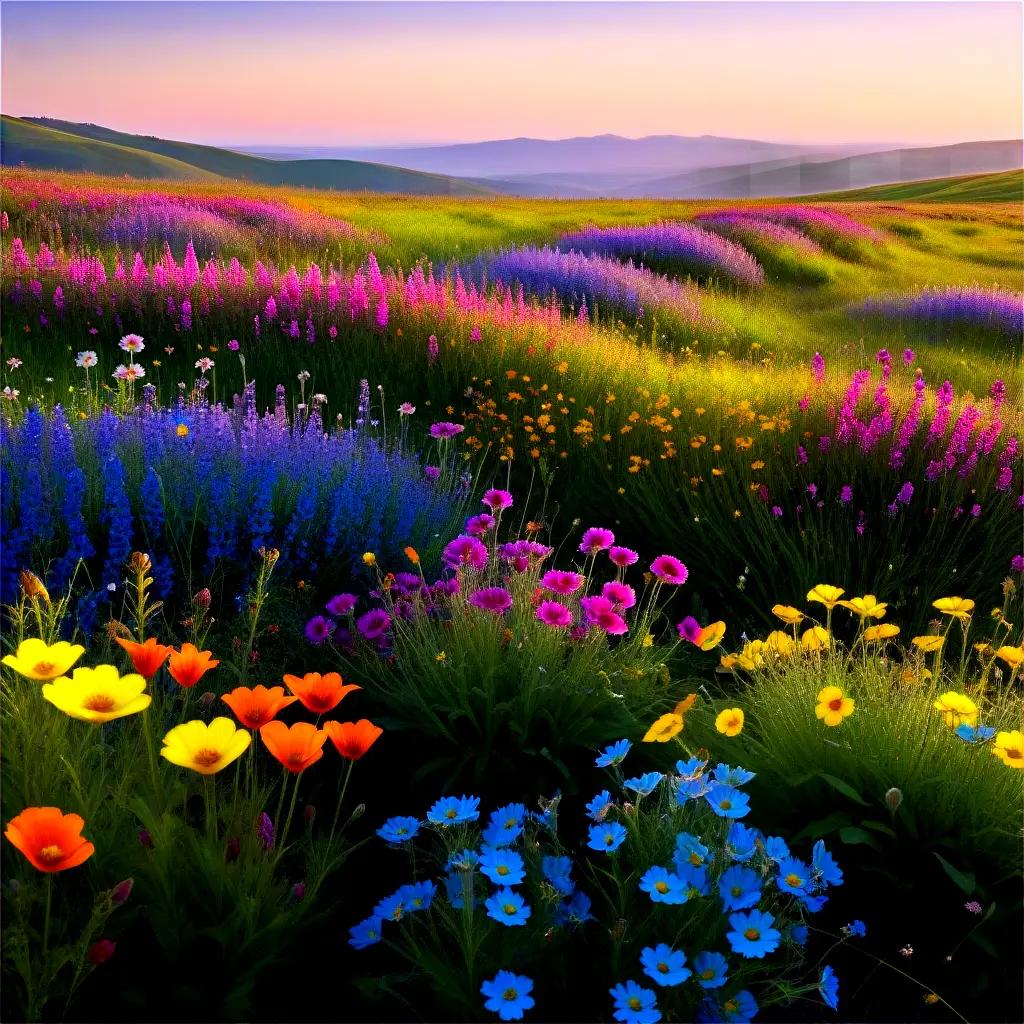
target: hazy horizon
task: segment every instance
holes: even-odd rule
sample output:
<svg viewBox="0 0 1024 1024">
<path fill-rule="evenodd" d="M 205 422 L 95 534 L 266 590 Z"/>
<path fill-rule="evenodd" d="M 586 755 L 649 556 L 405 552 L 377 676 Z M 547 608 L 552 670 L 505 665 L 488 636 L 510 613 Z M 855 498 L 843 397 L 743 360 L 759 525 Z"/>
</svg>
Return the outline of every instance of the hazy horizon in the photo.
<svg viewBox="0 0 1024 1024">
<path fill-rule="evenodd" d="M 1021 5 L 1009 2 L 835 3 L 302 3 L 75 3 L 13 0 L 3 3 L 2 82 L 5 108 L 70 121 L 89 121 L 123 131 L 232 147 L 402 148 L 525 138 L 553 140 L 611 134 L 634 138 L 656 135 L 713 136 L 819 146 L 870 143 L 918 147 L 1019 137 L 1022 116 Z"/>
</svg>

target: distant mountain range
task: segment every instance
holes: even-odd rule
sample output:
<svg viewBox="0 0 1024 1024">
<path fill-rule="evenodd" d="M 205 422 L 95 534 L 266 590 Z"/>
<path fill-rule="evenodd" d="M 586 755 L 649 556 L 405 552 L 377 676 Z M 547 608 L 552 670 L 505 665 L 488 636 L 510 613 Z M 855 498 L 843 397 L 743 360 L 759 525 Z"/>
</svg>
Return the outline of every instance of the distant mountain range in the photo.
<svg viewBox="0 0 1024 1024">
<path fill-rule="evenodd" d="M 938 178 L 1017 169 L 1024 166 L 1021 140 L 973 142 L 933 147 L 900 147 L 879 142 L 838 146 L 809 146 L 707 136 L 652 136 L 636 139 L 607 135 L 559 140 L 515 139 L 444 146 L 363 149 L 262 147 L 247 152 L 118 132 L 108 128 L 38 117 L 16 118 L 3 115 L 0 131 L 0 163 L 151 178 L 204 180 L 237 179 L 258 183 L 349 190 L 469 196 L 509 195 L 571 197 L 735 198 L 803 195 Z"/>
</svg>

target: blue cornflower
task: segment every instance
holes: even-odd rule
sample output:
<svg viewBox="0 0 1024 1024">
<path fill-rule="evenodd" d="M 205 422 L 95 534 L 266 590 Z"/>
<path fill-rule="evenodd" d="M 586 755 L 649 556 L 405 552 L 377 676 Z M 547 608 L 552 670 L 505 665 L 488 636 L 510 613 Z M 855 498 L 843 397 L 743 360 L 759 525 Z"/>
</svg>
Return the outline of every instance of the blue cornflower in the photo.
<svg viewBox="0 0 1024 1024">
<path fill-rule="evenodd" d="M 613 804 L 612 796 L 608 790 L 603 790 L 592 799 L 586 806 L 587 816 L 592 820 L 599 822 L 603 819 L 609 809 Z"/>
<path fill-rule="evenodd" d="M 847 925 L 845 931 L 852 937 L 865 937 L 867 931 L 865 922 L 859 919 L 857 919 Z"/>
<path fill-rule="evenodd" d="M 380 917 L 371 916 L 350 928 L 349 945 L 358 950 L 380 942 L 382 934 L 382 921 Z"/>
<path fill-rule="evenodd" d="M 534 983 L 529 977 L 519 976 L 507 970 L 500 970 L 492 980 L 482 982 L 480 992 L 486 997 L 485 1008 L 498 1014 L 501 1020 L 508 1021 L 522 1019 L 525 1010 L 531 1009 L 536 1003 L 530 994 Z"/>
<path fill-rule="evenodd" d="M 843 884 L 843 873 L 832 856 L 826 849 L 823 840 L 818 840 L 813 847 L 812 856 L 812 864 L 816 878 L 825 885 L 836 886 Z"/>
<path fill-rule="evenodd" d="M 525 901 L 524 897 L 509 888 L 503 888 L 496 891 L 484 904 L 489 917 L 507 926 L 523 926 L 531 915 L 531 908 Z"/>
<path fill-rule="evenodd" d="M 734 864 L 721 875 L 718 885 L 725 911 L 741 910 L 756 906 L 761 897 L 761 878 L 754 870 Z"/>
<path fill-rule="evenodd" d="M 807 891 L 794 894 L 796 898 L 809 913 L 816 913 L 820 911 L 828 901 L 829 897 L 824 895 L 819 895 Z"/>
<path fill-rule="evenodd" d="M 676 872 L 686 889 L 687 899 L 695 898 L 699 896 L 707 895 L 709 891 L 708 871 L 706 867 L 698 867 L 688 863 L 680 863 L 676 860 Z"/>
<path fill-rule="evenodd" d="M 402 816 L 397 816 L 389 819 L 378 829 L 376 834 L 391 844 L 399 844 L 407 842 L 414 838 L 420 828 L 421 822 L 416 817 Z"/>
<path fill-rule="evenodd" d="M 654 947 L 647 947 L 642 950 L 640 960 L 645 974 L 661 986 L 675 986 L 689 978 L 692 972 L 686 965 L 686 957 L 684 952 L 674 950 L 666 944 L 662 943 Z"/>
<path fill-rule="evenodd" d="M 728 962 L 725 956 L 717 952 L 710 952 L 706 951 L 698 954 L 693 963 L 696 980 L 702 988 L 711 989 L 722 987 L 727 983 L 727 976 Z"/>
<path fill-rule="evenodd" d="M 649 772 L 640 776 L 624 780 L 623 784 L 624 788 L 635 791 L 639 796 L 647 796 L 654 790 L 664 777 L 663 773 L 657 772 Z"/>
<path fill-rule="evenodd" d="M 786 859 L 791 856 L 788 845 L 781 837 L 769 836 L 765 841 L 765 852 L 767 859 L 778 862 Z"/>
<path fill-rule="evenodd" d="M 656 903 L 677 904 L 685 903 L 688 897 L 685 883 L 679 876 L 663 867 L 653 865 L 640 879 L 639 888 L 650 895 L 651 900 Z"/>
<path fill-rule="evenodd" d="M 715 780 L 721 784 L 736 787 L 743 785 L 753 779 L 756 774 L 738 766 L 734 767 L 719 762 L 712 774 Z"/>
<path fill-rule="evenodd" d="M 996 732 L 995 728 L 979 725 L 975 727 L 965 722 L 959 725 L 954 731 L 959 738 L 970 744 L 977 744 L 986 742 L 994 736 Z"/>
<path fill-rule="evenodd" d="M 524 861 L 520 854 L 513 850 L 484 847 L 481 852 L 481 856 L 479 864 L 481 872 L 492 882 L 500 886 L 511 886 L 521 883 L 525 877 Z"/>
<path fill-rule="evenodd" d="M 475 883 L 473 875 L 465 871 L 451 871 L 445 876 L 446 894 L 451 905 L 456 909 L 463 909 L 465 905 L 465 899 L 467 894 L 471 896 L 473 907 L 479 905 L 477 900 L 473 898 Z"/>
<path fill-rule="evenodd" d="M 694 780 L 702 775 L 708 762 L 695 756 L 686 761 L 678 760 L 675 765 L 676 773 L 684 780 Z"/>
<path fill-rule="evenodd" d="M 759 1007 L 752 993 L 747 990 L 742 990 L 732 997 L 724 1001 L 721 1008 L 724 1021 L 728 1024 L 749 1024 L 758 1013 Z"/>
<path fill-rule="evenodd" d="M 508 845 L 516 840 L 522 833 L 527 811 L 524 805 L 513 803 L 496 810 L 490 815 L 489 823 L 482 836 L 484 843 L 492 847 L 499 847 Z"/>
<path fill-rule="evenodd" d="M 773 927 L 775 918 L 770 914 L 755 909 L 747 912 L 734 913 L 729 916 L 729 922 L 733 930 L 727 933 L 727 937 L 734 952 L 749 958 L 762 958 L 777 948 L 781 937 L 780 932 Z"/>
<path fill-rule="evenodd" d="M 459 853 L 455 853 L 450 856 L 446 864 L 446 870 L 451 870 L 468 871 L 473 869 L 480 863 L 480 855 L 477 851 L 470 849 L 465 849 Z"/>
<path fill-rule="evenodd" d="M 744 862 L 750 859 L 755 852 L 759 835 L 758 830 L 746 826 L 737 820 L 731 826 L 726 838 L 726 855 L 736 861 Z"/>
<path fill-rule="evenodd" d="M 810 893 L 811 873 L 810 866 L 795 858 L 789 857 L 779 862 L 778 869 L 779 873 L 776 879 L 777 886 L 782 891 L 794 895 L 802 895 Z"/>
<path fill-rule="evenodd" d="M 431 823 L 446 827 L 476 821 L 479 817 L 479 798 L 470 796 L 455 797 L 440 798 L 428 811 L 427 818 Z"/>
<path fill-rule="evenodd" d="M 578 925 L 594 919 L 591 910 L 591 900 L 582 890 L 576 890 L 571 898 L 556 905 L 554 916 L 554 923 L 558 925 L 567 924 Z"/>
<path fill-rule="evenodd" d="M 839 980 L 831 966 L 825 965 L 819 980 L 818 990 L 825 1004 L 833 1010 L 837 1012 L 838 1006 Z"/>
<path fill-rule="evenodd" d="M 631 980 L 616 986 L 610 992 L 614 1001 L 614 1019 L 625 1024 L 657 1024 L 661 1019 L 661 1014 L 656 1005 L 656 994 L 651 990 L 646 989 Z"/>
<path fill-rule="evenodd" d="M 607 822 L 596 825 L 590 826 L 589 833 L 588 848 L 602 852 L 610 853 L 616 851 L 626 838 L 627 832 L 624 826 L 617 822 Z"/>
<path fill-rule="evenodd" d="M 559 895 L 570 896 L 573 892 L 575 886 L 571 878 L 572 862 L 568 856 L 545 856 L 542 860 L 542 872 L 544 877 Z"/>
<path fill-rule="evenodd" d="M 788 935 L 789 939 L 798 945 L 805 946 L 808 938 L 808 926 L 802 925 L 792 925 L 789 930 Z"/>
<path fill-rule="evenodd" d="M 380 900 L 373 910 L 373 915 L 385 921 L 400 921 L 409 910 L 408 901 L 408 886 L 402 886 L 392 894 Z"/>
<path fill-rule="evenodd" d="M 706 795 L 707 802 L 717 816 L 727 818 L 741 818 L 749 814 L 749 795 L 744 792 L 733 787 L 715 784 Z"/>
<path fill-rule="evenodd" d="M 611 767 L 620 764 L 624 759 L 631 748 L 632 744 L 628 739 L 622 739 L 606 747 L 595 760 L 596 767 Z"/>
<path fill-rule="evenodd" d="M 429 909 L 437 890 L 437 884 L 429 879 L 418 883 L 407 884 L 399 889 L 395 896 L 400 895 L 406 912 L 411 913 L 423 910 Z"/>
<path fill-rule="evenodd" d="M 678 782 L 676 789 L 676 800 L 681 805 L 685 805 L 687 800 L 700 798 L 706 795 L 711 788 L 712 784 L 705 775 L 692 779 L 683 779 Z"/>
<path fill-rule="evenodd" d="M 676 852 L 675 856 L 677 863 L 686 863 L 698 867 L 707 863 L 709 858 L 709 850 L 696 835 L 686 832 L 679 832 L 676 837 Z"/>
</svg>

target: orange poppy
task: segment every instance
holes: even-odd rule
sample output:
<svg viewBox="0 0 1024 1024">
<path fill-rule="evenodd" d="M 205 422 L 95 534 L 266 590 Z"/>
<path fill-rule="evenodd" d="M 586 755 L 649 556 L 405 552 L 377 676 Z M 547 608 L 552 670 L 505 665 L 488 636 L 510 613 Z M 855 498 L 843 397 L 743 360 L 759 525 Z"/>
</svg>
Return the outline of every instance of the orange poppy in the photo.
<svg viewBox="0 0 1024 1024">
<path fill-rule="evenodd" d="M 65 814 L 57 807 L 29 807 L 13 818 L 7 826 L 5 836 L 26 858 L 39 871 L 51 873 L 79 866 L 95 852 L 94 844 L 80 835 L 85 822 L 80 815 L 72 813 Z"/>
<path fill-rule="evenodd" d="M 273 720 L 283 708 L 295 702 L 298 698 L 294 696 L 285 696 L 284 687 L 267 688 L 261 684 L 253 688 L 239 687 L 220 697 L 231 709 L 240 723 L 250 729 L 260 729 Z"/>
<path fill-rule="evenodd" d="M 219 660 L 212 657 L 212 651 L 199 651 L 192 643 L 184 643 L 179 651 L 172 651 L 168 664 L 168 672 L 177 683 L 185 688 L 191 688 L 199 681 L 206 672 L 214 668 L 220 664 Z"/>
<path fill-rule="evenodd" d="M 355 722 L 347 722 L 329 721 L 324 723 L 324 730 L 339 754 L 344 758 L 354 761 L 360 759 L 383 733 L 383 729 L 365 719 Z"/>
<path fill-rule="evenodd" d="M 295 723 L 290 728 L 282 722 L 275 720 L 263 726 L 260 730 L 261 737 L 269 752 L 290 772 L 296 773 L 303 771 L 320 759 L 323 755 L 323 746 L 327 738 L 327 733 L 306 722 Z"/>
<path fill-rule="evenodd" d="M 362 688 L 354 684 L 342 685 L 342 678 L 339 673 L 330 672 L 325 674 L 315 673 L 308 673 L 301 678 L 293 675 L 284 675 L 284 681 L 291 692 L 296 695 L 306 709 L 315 714 L 321 715 L 333 710 L 348 693 Z"/>
<path fill-rule="evenodd" d="M 173 650 L 171 646 L 159 644 L 155 638 L 151 637 L 143 643 L 128 640 L 118 637 L 117 642 L 129 655 L 136 672 L 148 680 L 159 670 Z"/>
</svg>

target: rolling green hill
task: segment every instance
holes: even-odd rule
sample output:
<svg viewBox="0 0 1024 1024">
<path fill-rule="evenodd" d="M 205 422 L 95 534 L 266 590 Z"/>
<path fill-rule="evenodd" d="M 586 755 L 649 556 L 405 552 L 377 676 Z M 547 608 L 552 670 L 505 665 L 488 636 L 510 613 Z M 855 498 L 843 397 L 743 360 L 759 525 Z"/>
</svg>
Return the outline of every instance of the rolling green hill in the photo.
<svg viewBox="0 0 1024 1024">
<path fill-rule="evenodd" d="M 811 199 L 863 201 L 900 200 L 920 202 L 1010 202 L 1021 203 L 1024 198 L 1024 170 L 1019 169 L 999 172 L 941 178 L 876 186 L 805 197 Z"/>
<path fill-rule="evenodd" d="M 10 166 L 21 164 L 37 168 L 86 171 L 117 176 L 127 174 L 140 178 L 200 180 L 234 179 L 263 184 L 355 191 L 392 192 L 432 195 L 483 196 L 498 194 L 500 190 L 487 183 L 358 161 L 327 159 L 277 161 L 207 146 L 122 133 L 98 126 L 42 119 L 22 119 L 3 115 L 0 133 L 0 162 Z"/>
</svg>

